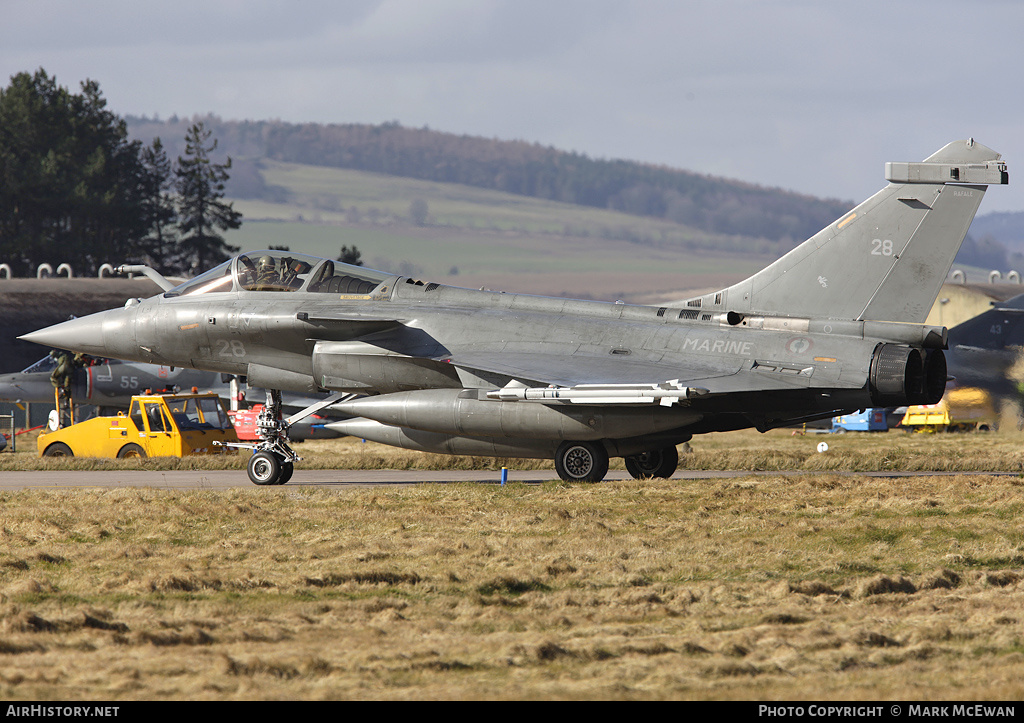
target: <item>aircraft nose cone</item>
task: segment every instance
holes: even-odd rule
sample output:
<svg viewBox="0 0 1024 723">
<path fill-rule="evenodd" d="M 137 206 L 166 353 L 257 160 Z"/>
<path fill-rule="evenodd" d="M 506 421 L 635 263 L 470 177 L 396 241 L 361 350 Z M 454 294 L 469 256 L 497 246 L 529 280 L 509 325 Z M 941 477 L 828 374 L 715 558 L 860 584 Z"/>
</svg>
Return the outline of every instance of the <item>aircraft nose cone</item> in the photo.
<svg viewBox="0 0 1024 723">
<path fill-rule="evenodd" d="M 134 333 L 130 331 L 129 316 L 132 310 L 122 308 L 101 312 L 84 317 L 69 320 L 19 337 L 20 339 L 45 346 L 96 355 L 124 358 L 126 355 L 118 353 L 135 347 Z"/>
<path fill-rule="evenodd" d="M 96 315 L 91 315 L 87 317 L 69 320 L 43 329 L 20 336 L 19 339 L 51 347 L 78 352 L 95 353 L 100 351 L 103 345 L 102 322 L 96 319 Z"/>
</svg>

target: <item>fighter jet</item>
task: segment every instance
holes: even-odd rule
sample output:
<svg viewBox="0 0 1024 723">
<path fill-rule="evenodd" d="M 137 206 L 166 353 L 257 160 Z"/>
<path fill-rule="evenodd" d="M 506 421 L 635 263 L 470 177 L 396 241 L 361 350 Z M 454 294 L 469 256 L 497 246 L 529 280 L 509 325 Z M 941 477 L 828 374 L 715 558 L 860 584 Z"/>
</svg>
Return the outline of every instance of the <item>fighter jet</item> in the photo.
<svg viewBox="0 0 1024 723">
<path fill-rule="evenodd" d="M 248 376 L 250 384 L 269 389 L 261 436 L 247 467 L 252 482 L 273 485 L 288 479 L 298 458 L 288 445 L 287 427 L 307 409 L 277 424 L 273 417 L 283 389 L 303 393 L 333 392 L 321 404 L 357 418 L 331 426 L 366 439 L 431 452 L 553 459 L 563 480 L 595 482 L 606 476 L 610 456 L 622 456 L 633 477 L 669 477 L 678 465 L 676 446 L 699 434 L 753 427 L 761 431 L 871 407 L 938 402 L 946 386 L 946 328 L 923 324 L 989 184 L 1008 184 L 1006 165 L 994 151 L 971 140 L 952 142 L 922 162 L 886 163 L 887 186 L 760 272 L 730 287 L 663 308 L 457 288 L 283 251 L 244 253 L 177 287 L 165 281 L 164 294 L 25 335 L 29 341 L 88 353 Z"/>
<path fill-rule="evenodd" d="M 1024 293 L 1003 302 L 993 302 L 993 308 L 949 329 L 949 373 L 955 378 L 957 387 L 978 387 L 998 396 L 1010 396 L 1018 393 L 1016 384 L 1006 376 L 1009 368 L 1019 359 L 1024 342 Z"/>
<path fill-rule="evenodd" d="M 154 392 L 170 391 L 176 388 L 186 390 L 196 387 L 200 391 L 210 391 L 226 394 L 230 375 L 169 366 L 96 358 L 74 368 L 71 380 L 71 397 L 76 403 L 127 409 L 133 394 L 139 394 L 148 389 Z M 54 388 L 50 377 L 57 365 L 57 359 L 48 355 L 20 372 L 0 376 L 0 400 L 16 402 L 54 403 Z"/>
</svg>

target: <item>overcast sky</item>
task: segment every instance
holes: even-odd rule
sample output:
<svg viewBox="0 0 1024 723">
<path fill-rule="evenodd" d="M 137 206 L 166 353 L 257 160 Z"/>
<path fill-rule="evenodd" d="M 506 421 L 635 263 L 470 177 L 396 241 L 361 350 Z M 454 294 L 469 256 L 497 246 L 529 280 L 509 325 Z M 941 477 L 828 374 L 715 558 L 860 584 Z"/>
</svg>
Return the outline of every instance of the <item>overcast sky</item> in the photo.
<svg viewBox="0 0 1024 723">
<path fill-rule="evenodd" d="M 833 2 L 822 0 L 303 0 L 291 2 L 215 0 L 0 0 L 0 72 L 4 86 L 12 74 L 43 68 L 76 93 L 83 78 L 95 79 L 115 113 L 165 117 L 212 112 L 226 119 L 377 123 L 394 120 L 408 126 L 539 143 L 598 157 L 638 160 L 858 202 L 883 186 L 884 161 L 921 160 L 952 140 L 970 137 L 1001 152 L 1010 165 L 1012 186 L 990 189 L 980 211 L 1024 210 L 1024 3 L 1016 0 L 894 0 Z"/>
</svg>

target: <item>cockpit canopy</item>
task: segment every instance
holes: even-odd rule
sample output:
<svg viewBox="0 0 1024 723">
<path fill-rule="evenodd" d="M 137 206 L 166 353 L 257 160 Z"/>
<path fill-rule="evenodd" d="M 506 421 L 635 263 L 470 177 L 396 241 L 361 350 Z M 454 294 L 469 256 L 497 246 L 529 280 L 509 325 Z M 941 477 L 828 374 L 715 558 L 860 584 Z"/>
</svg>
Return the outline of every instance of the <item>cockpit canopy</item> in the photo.
<svg viewBox="0 0 1024 723">
<path fill-rule="evenodd" d="M 280 292 L 301 291 L 345 295 L 370 295 L 379 285 L 395 277 L 390 274 L 304 254 L 275 250 L 260 250 L 239 255 L 179 286 L 166 293 L 165 297 L 171 297 L 233 291 L 257 291 Z"/>
</svg>

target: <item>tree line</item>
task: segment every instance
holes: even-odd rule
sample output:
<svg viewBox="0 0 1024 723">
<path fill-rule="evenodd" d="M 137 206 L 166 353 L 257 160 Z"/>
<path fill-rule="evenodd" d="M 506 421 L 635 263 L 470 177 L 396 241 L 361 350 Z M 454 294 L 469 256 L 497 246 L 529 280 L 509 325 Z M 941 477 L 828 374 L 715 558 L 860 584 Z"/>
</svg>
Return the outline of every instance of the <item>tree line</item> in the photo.
<svg viewBox="0 0 1024 723">
<path fill-rule="evenodd" d="M 235 197 L 287 202 L 286 189 L 266 184 L 259 171 L 259 158 L 314 165 L 347 168 L 434 181 L 456 183 L 546 199 L 617 210 L 636 215 L 661 218 L 718 235 L 732 235 L 736 242 L 720 241 L 730 253 L 755 238 L 759 246 L 769 241 L 781 247 L 780 251 L 813 235 L 849 210 L 854 204 L 838 200 L 824 200 L 801 194 L 659 166 L 619 160 L 597 160 L 581 154 L 519 141 L 506 141 L 406 127 L 394 122 L 379 124 L 296 124 L 279 121 L 227 121 L 209 114 L 204 120 L 236 155 L 245 157 L 232 181 L 231 192 Z M 987 233 L 976 240 L 968 235 L 955 263 L 994 269 L 1024 268 L 1024 258 Z M 175 117 L 165 120 L 128 117 L 132 134 L 151 137 L 168 128 L 180 129 L 194 121 Z"/>
<path fill-rule="evenodd" d="M 215 164 L 209 155 L 218 147 L 211 130 L 198 121 L 186 130 L 183 153 L 172 162 L 158 136 L 147 145 L 129 138 L 126 121 L 109 110 L 96 81 L 82 81 L 80 94 L 71 92 L 41 69 L 32 74 L 22 72 L 11 77 L 10 84 L 0 90 L 0 261 L 11 266 L 16 275 L 31 275 L 40 263 L 69 263 L 77 274 L 95 274 L 102 264 L 145 263 L 166 274 L 188 274 L 217 264 L 238 249 L 227 244 L 220 232 L 240 227 L 242 216 L 223 200 L 232 160 Z"/>
<path fill-rule="evenodd" d="M 297 124 L 278 121 L 226 121 L 212 115 L 204 119 L 235 155 L 322 166 L 329 166 L 480 187 L 499 191 L 665 219 L 716 234 L 726 234 L 774 240 L 803 241 L 847 211 L 851 204 L 655 165 L 619 160 L 603 160 L 522 141 L 507 141 L 405 127 L 396 122 L 380 124 Z M 165 120 L 128 117 L 133 135 L 144 138 L 191 121 L 175 117 Z M 248 173 L 235 190 L 238 196 L 280 201 L 280 189 L 264 185 Z"/>
</svg>

